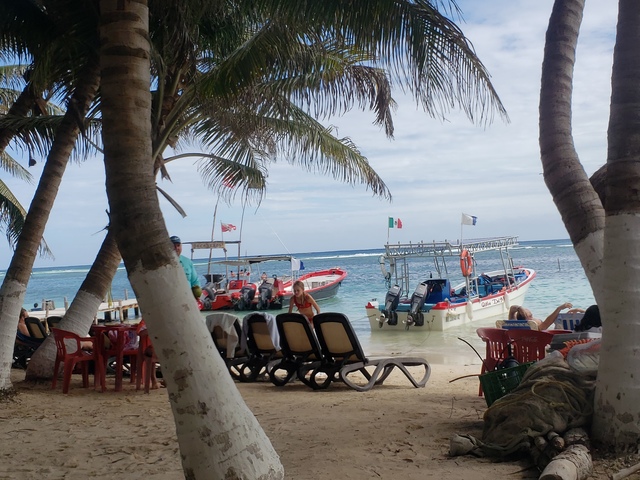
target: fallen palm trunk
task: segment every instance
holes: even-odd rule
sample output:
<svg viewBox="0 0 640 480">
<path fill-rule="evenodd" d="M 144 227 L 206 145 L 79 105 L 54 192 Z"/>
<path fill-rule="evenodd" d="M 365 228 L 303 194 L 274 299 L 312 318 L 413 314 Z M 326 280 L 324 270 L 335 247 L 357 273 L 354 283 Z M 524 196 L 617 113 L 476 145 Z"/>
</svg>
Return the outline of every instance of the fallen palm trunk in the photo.
<svg viewBox="0 0 640 480">
<path fill-rule="evenodd" d="M 582 480 L 588 477 L 592 470 L 592 461 L 591 456 L 587 447 L 580 444 L 571 445 L 553 458 L 549 464 L 545 468 L 538 480 Z"/>
</svg>

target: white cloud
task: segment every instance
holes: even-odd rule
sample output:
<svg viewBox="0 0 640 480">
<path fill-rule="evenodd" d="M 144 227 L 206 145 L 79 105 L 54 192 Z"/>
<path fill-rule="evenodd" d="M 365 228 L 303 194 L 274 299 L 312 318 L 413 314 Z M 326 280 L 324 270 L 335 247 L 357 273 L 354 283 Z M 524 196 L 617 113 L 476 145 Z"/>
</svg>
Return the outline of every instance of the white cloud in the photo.
<svg viewBox="0 0 640 480">
<path fill-rule="evenodd" d="M 477 227 L 465 227 L 465 236 L 519 235 L 522 240 L 568 237 L 542 177 L 538 145 L 538 100 L 545 31 L 553 2 L 549 0 L 528 1 L 522 0 L 461 0 L 465 21 L 460 25 L 491 74 L 495 86 L 512 120 L 507 125 L 498 119 L 485 129 L 474 125 L 455 111 L 444 121 L 436 120 L 416 108 L 413 100 L 396 94 L 400 106 L 395 116 L 395 140 L 386 139 L 382 130 L 372 124 L 373 115 L 355 112 L 331 120 L 340 135 L 353 139 L 391 190 L 393 203 L 375 198 L 360 185 L 350 186 L 279 162 L 270 169 L 268 194 L 257 212 L 250 206 L 245 213 L 242 253 L 257 254 L 382 247 L 387 237 L 387 216 L 401 217 L 405 228 L 391 232 L 391 241 L 454 239 L 460 236 L 460 212 L 476 215 L 479 219 Z M 617 11 L 613 2 L 588 2 L 581 32 L 574 83 L 574 138 L 587 173 L 592 173 L 605 162 L 612 53 Z M 45 236 L 56 255 L 55 265 L 91 263 L 103 237 L 97 233 L 105 225 L 107 204 L 104 189 L 104 169 L 98 160 L 68 166 Z M 169 192 L 190 215 L 182 219 L 165 200 L 161 200 L 169 232 L 185 241 L 210 239 L 215 196 L 204 188 L 192 161 L 186 160 L 168 166 L 174 183 L 161 182 L 161 187 Z M 219 221 L 241 225 L 242 207 L 220 205 L 215 235 L 219 237 Z M 28 204 L 35 188 L 9 181 L 20 200 Z M 8 265 L 11 253 L 3 242 L 0 247 L 3 268 Z M 236 239 L 240 228 L 224 238 Z M 36 267 L 53 263 L 38 259 Z M 33 174 L 39 174 L 42 166 L 39 162 Z"/>
</svg>

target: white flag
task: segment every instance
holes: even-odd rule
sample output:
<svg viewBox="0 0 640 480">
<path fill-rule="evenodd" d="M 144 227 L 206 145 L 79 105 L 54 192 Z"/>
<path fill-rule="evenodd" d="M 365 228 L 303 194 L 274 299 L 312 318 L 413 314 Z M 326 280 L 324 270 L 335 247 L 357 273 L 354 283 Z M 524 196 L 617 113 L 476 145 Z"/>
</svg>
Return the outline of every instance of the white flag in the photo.
<svg viewBox="0 0 640 480">
<path fill-rule="evenodd" d="M 291 269 L 294 271 L 298 271 L 300 270 L 301 262 L 299 259 L 292 257 L 291 258 Z"/>
<path fill-rule="evenodd" d="M 462 213 L 462 217 L 461 222 L 462 225 L 476 225 L 477 219 L 477 217 Z"/>
</svg>

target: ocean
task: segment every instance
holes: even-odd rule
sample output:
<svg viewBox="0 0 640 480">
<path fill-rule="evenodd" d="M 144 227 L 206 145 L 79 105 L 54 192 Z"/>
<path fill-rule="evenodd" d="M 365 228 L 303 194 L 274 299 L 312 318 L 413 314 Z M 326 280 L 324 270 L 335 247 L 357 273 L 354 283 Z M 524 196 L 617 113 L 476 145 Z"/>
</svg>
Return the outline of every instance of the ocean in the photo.
<svg viewBox="0 0 640 480">
<path fill-rule="evenodd" d="M 478 322 L 443 332 L 410 333 L 406 332 L 371 332 L 364 307 L 371 298 L 384 302 L 386 288 L 378 260 L 384 249 L 300 253 L 292 254 L 303 262 L 306 272 L 335 267 L 344 269 L 349 272 L 336 297 L 320 302 L 320 310 L 341 312 L 348 316 L 366 353 L 370 355 L 394 354 L 423 355 L 431 362 L 441 364 L 480 363 L 476 353 L 459 338 L 466 340 L 483 356 L 484 346 L 475 333 L 475 328 L 492 325 Z M 525 241 L 510 249 L 515 264 L 535 269 L 537 276 L 528 291 L 524 305 L 532 310 L 535 317 L 543 319 L 560 304 L 570 302 L 577 307 L 585 308 L 594 303 L 593 294 L 570 240 L 546 240 L 542 241 Z M 34 303 L 42 304 L 43 300 L 53 300 L 57 308 L 63 306 L 65 297 L 70 303 L 80 286 L 90 265 L 35 268 L 28 286 L 25 301 L 25 308 L 32 309 Z M 121 265 L 112 283 L 111 294 L 114 300 L 135 296 L 126 276 L 125 268 Z M 435 269 L 427 259 L 411 263 L 412 285 L 416 285 Z M 492 251 L 476 254 L 478 268 L 488 271 L 502 268 L 499 257 Z M 255 267 L 255 273 L 286 274 L 290 270 L 289 262 L 269 262 Z M 451 278 L 452 285 L 462 281 L 457 261 L 448 264 L 450 271 L 455 273 Z M 195 267 L 202 276 L 208 271 L 208 258 L 194 260 Z M 211 266 L 211 273 L 217 273 L 219 266 Z M 248 312 L 236 312 L 241 317 Z M 4 278 L 4 271 L 0 271 L 0 278 Z M 201 276 L 201 285 L 205 283 Z M 203 316 L 211 312 L 202 312 Z"/>
</svg>

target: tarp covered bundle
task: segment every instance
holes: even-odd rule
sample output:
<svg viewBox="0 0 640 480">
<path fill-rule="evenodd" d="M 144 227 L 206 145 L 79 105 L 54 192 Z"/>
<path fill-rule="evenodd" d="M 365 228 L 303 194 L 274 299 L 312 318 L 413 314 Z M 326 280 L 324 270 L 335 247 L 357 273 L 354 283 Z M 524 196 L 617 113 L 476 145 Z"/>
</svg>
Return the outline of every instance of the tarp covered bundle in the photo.
<svg viewBox="0 0 640 480">
<path fill-rule="evenodd" d="M 593 408 L 594 379 L 575 372 L 561 356 L 547 358 L 534 364 L 528 369 L 519 386 L 510 393 L 494 402 L 486 411 L 484 417 L 484 428 L 481 440 L 465 435 L 457 435 L 451 438 L 451 455 L 470 454 L 481 456 L 502 457 L 521 452 L 529 454 L 536 452 L 541 453 L 540 448 L 551 435 L 557 434 L 561 436 L 570 429 L 590 425 Z M 538 458 L 533 458 L 539 464 Z"/>
</svg>

